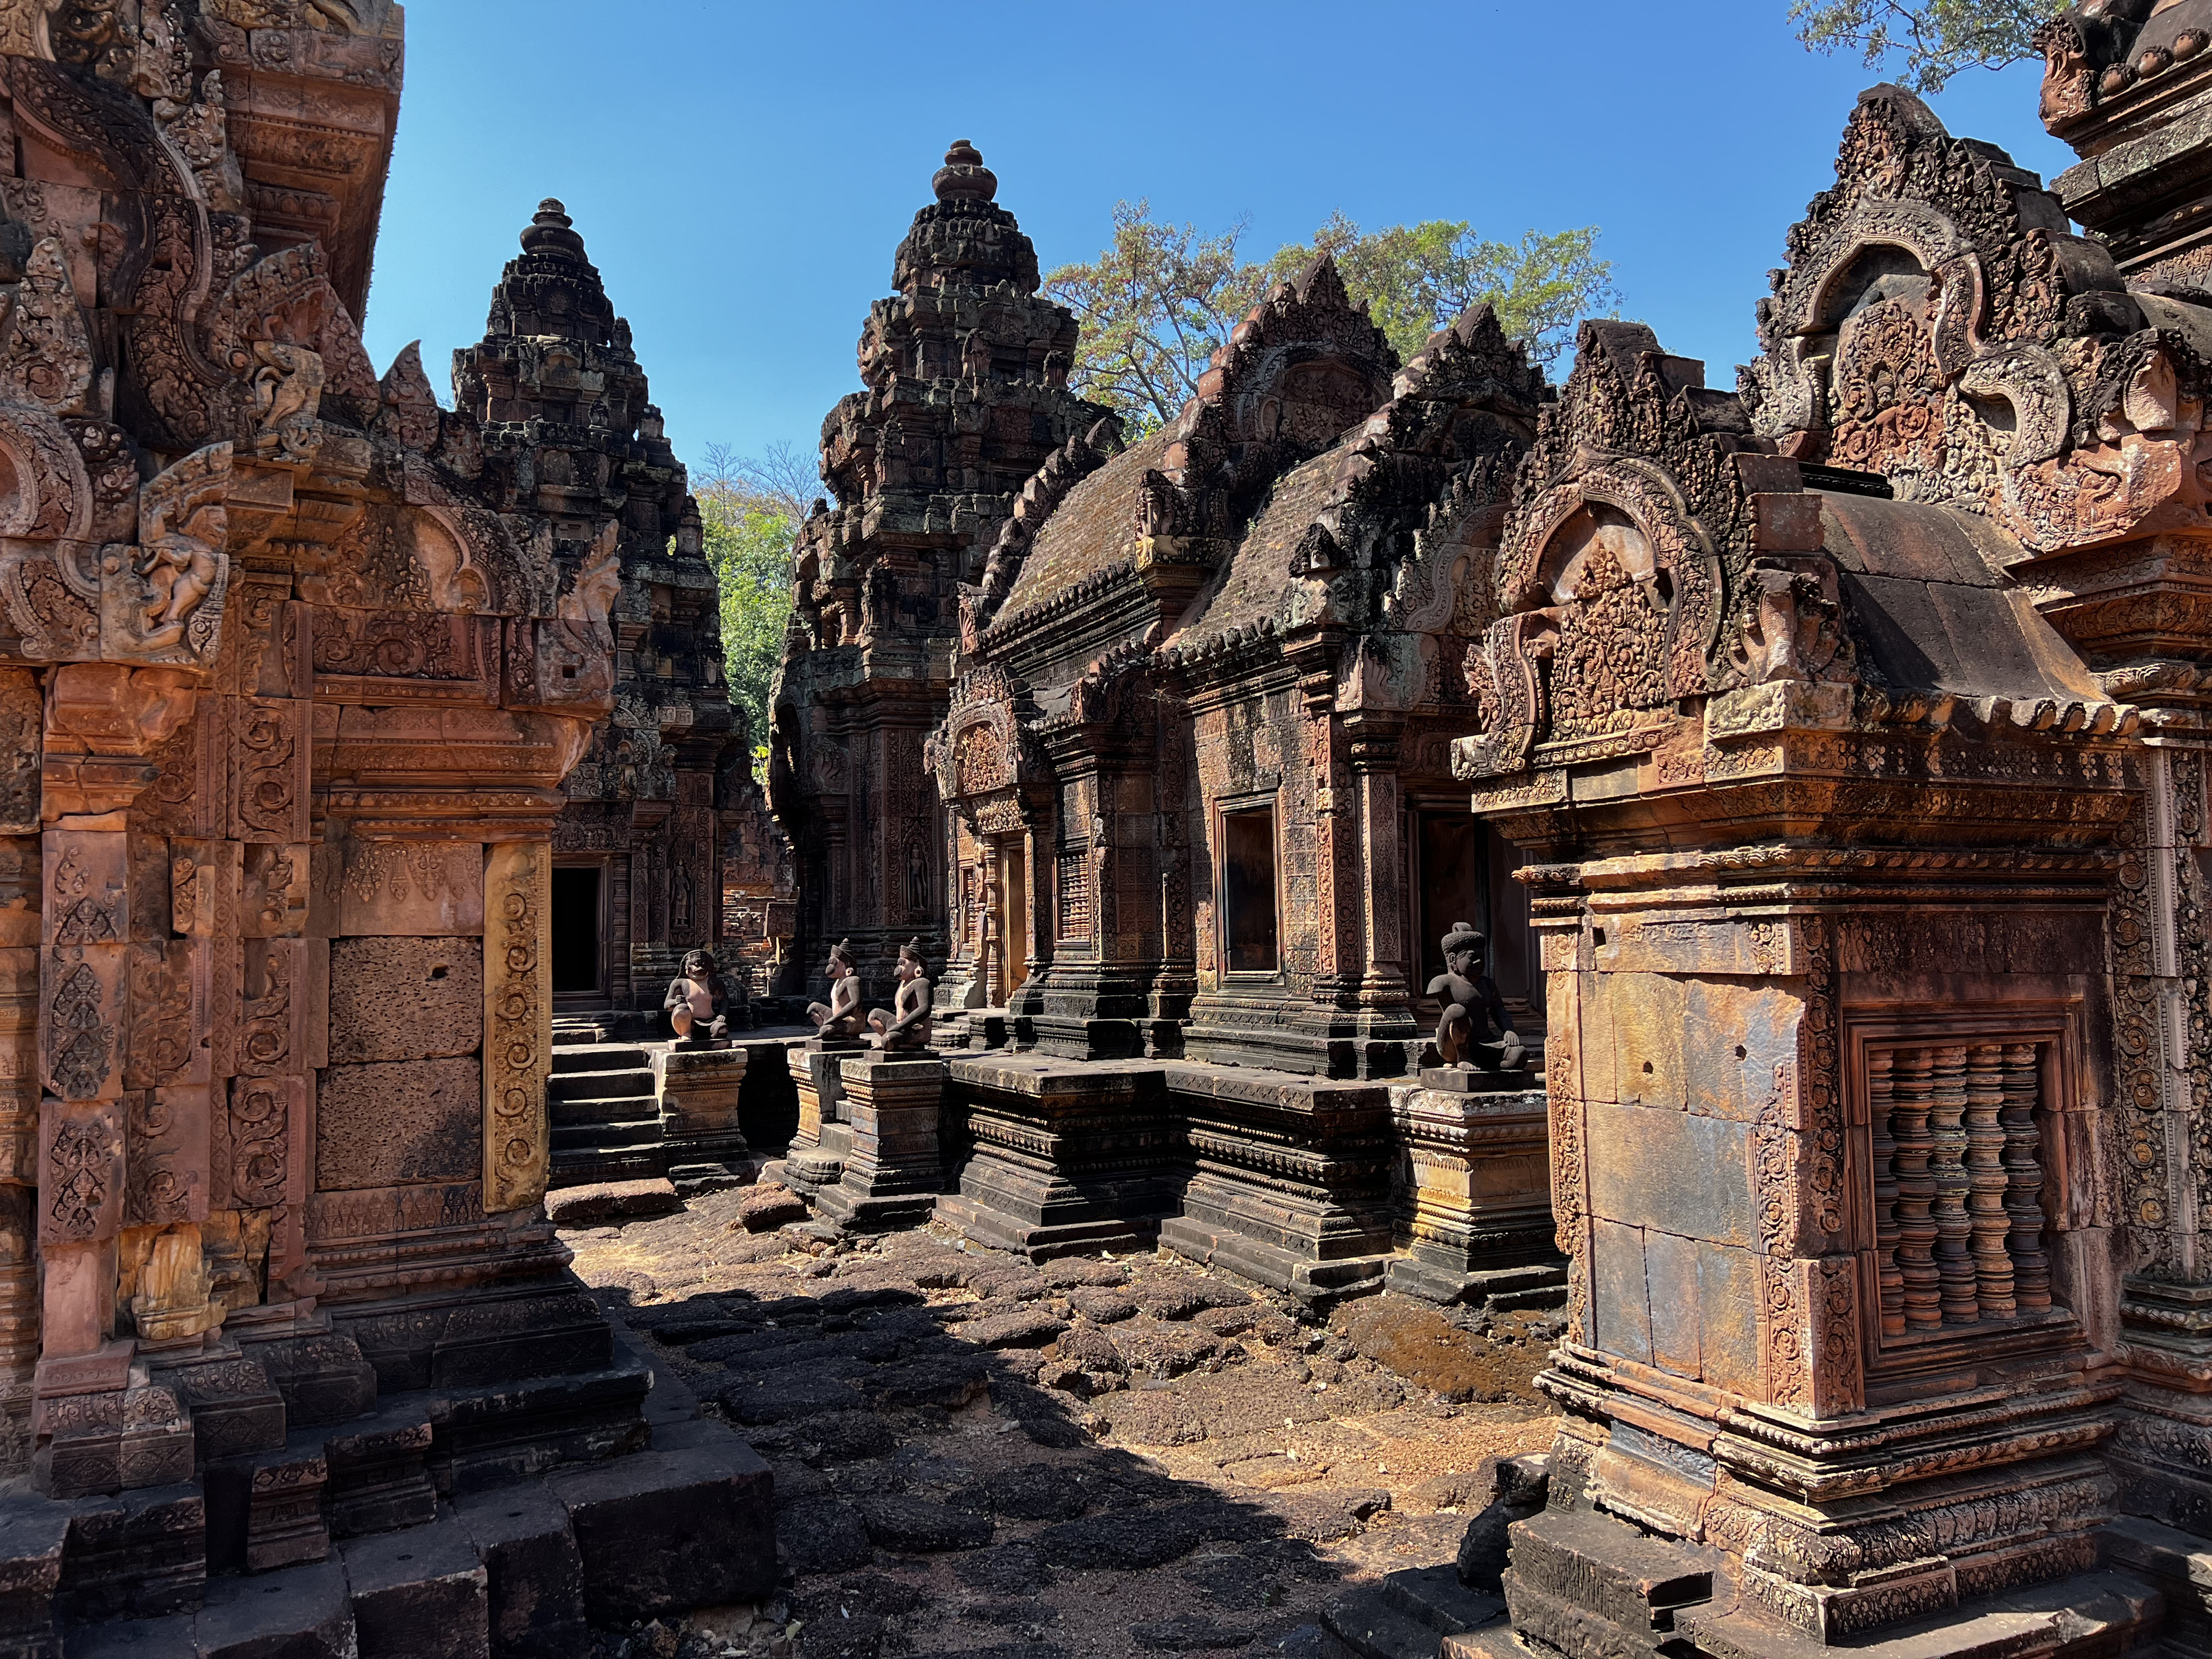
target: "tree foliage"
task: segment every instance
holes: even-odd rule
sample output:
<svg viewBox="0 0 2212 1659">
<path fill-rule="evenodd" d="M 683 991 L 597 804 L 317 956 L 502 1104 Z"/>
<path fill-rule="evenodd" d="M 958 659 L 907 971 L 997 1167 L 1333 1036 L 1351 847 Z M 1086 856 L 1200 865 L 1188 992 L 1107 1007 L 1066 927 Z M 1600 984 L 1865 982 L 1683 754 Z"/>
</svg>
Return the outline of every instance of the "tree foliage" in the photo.
<svg viewBox="0 0 2212 1659">
<path fill-rule="evenodd" d="M 702 522 L 705 555 L 718 580 L 725 678 L 729 697 L 748 723 L 756 777 L 765 777 L 771 686 L 781 659 L 786 623 L 791 609 L 791 550 L 793 539 L 813 491 L 813 471 L 791 444 L 776 444 L 757 460 L 736 458 L 723 446 L 710 446 L 692 482 Z"/>
<path fill-rule="evenodd" d="M 2067 0 L 1790 0 L 1789 15 L 1807 48 L 1821 52 L 1858 51 L 1870 70 L 1901 57 L 1905 83 L 1919 92 L 1938 92 L 1955 74 L 1970 68 L 1996 69 L 2037 55 L 2033 39 L 2041 25 L 2063 9 Z"/>
<path fill-rule="evenodd" d="M 1141 200 L 1115 205 L 1113 242 L 1091 262 L 1060 267 L 1045 277 L 1044 294 L 1073 311 L 1084 330 L 1070 382 L 1079 392 L 1115 409 L 1134 432 L 1145 432 L 1172 420 L 1193 394 L 1212 355 L 1258 299 L 1323 252 L 1334 256 L 1353 301 L 1364 304 L 1403 358 L 1418 352 L 1432 332 L 1479 300 L 1494 306 L 1508 333 L 1526 340 L 1534 358 L 1549 363 L 1566 347 L 1577 319 L 1618 304 L 1610 263 L 1597 257 L 1595 227 L 1547 234 L 1529 230 L 1516 245 L 1480 240 L 1466 222 L 1434 221 L 1366 232 L 1341 211 L 1333 215 L 1307 242 L 1287 245 L 1263 262 L 1243 258 L 1243 220 L 1210 237 L 1194 226 L 1157 220 Z"/>
<path fill-rule="evenodd" d="M 1516 245 L 1478 238 L 1467 222 L 1433 221 L 1367 234 L 1340 211 L 1331 216 L 1309 244 L 1285 246 L 1265 266 L 1262 289 L 1291 278 L 1320 252 L 1334 255 L 1352 299 L 1365 305 L 1402 359 L 1418 354 L 1431 334 L 1479 301 L 1492 305 L 1507 337 L 1525 342 L 1534 360 L 1549 365 L 1566 349 L 1578 319 L 1619 304 L 1609 262 L 1596 258 L 1596 227 L 1547 234 L 1529 229 Z"/>
</svg>

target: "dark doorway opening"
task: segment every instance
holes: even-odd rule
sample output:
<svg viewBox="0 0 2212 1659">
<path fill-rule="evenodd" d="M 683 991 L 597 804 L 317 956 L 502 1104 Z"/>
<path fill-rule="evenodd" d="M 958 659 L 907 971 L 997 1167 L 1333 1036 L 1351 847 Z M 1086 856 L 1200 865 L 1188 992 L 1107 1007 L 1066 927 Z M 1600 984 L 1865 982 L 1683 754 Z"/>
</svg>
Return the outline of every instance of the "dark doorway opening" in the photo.
<svg viewBox="0 0 2212 1659">
<path fill-rule="evenodd" d="M 602 869 L 595 867 L 555 868 L 551 880 L 551 970 L 553 992 L 557 995 L 590 995 L 602 992 Z"/>
<path fill-rule="evenodd" d="M 1223 908 L 1228 971 L 1233 973 L 1273 973 L 1279 968 L 1273 811 L 1271 807 L 1223 813 Z"/>
<path fill-rule="evenodd" d="M 1421 975 L 1413 988 L 1417 992 L 1445 970 L 1440 942 L 1455 923 L 1465 922 L 1487 933 L 1492 932 L 1483 842 L 1483 824 L 1463 810 L 1443 813 L 1424 812 L 1418 815 L 1419 957 Z"/>
</svg>

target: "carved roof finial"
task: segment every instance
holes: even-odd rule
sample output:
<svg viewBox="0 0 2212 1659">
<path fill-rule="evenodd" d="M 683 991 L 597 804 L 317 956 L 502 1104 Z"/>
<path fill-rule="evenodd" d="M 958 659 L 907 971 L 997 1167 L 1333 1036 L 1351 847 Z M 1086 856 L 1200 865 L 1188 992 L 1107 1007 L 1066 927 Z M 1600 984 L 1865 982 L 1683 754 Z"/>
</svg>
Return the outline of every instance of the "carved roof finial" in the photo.
<svg viewBox="0 0 2212 1659">
<path fill-rule="evenodd" d="M 526 253 L 582 260 L 586 254 L 582 238 L 572 229 L 573 222 L 558 198 L 547 198 L 541 202 L 530 226 L 521 233 L 520 244 Z"/>
<path fill-rule="evenodd" d="M 998 182 L 994 174 L 982 164 L 982 156 L 967 138 L 955 139 L 945 155 L 945 165 L 933 177 L 933 189 L 939 202 L 949 204 L 956 200 L 970 200 L 988 203 L 994 200 Z"/>
</svg>

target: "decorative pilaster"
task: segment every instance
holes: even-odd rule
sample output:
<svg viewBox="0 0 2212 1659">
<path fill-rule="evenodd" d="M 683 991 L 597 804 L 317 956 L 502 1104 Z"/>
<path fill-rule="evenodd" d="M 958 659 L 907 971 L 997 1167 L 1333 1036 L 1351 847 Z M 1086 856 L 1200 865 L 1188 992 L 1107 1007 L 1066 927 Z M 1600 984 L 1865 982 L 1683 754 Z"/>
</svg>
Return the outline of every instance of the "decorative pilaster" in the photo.
<svg viewBox="0 0 2212 1659">
<path fill-rule="evenodd" d="M 488 1214 L 530 1208 L 544 1198 L 550 1174 L 550 1143 L 544 1083 L 551 1055 L 551 1000 L 550 951 L 550 845 L 539 842 L 508 842 L 489 848 L 485 868 L 483 1203 Z"/>
</svg>

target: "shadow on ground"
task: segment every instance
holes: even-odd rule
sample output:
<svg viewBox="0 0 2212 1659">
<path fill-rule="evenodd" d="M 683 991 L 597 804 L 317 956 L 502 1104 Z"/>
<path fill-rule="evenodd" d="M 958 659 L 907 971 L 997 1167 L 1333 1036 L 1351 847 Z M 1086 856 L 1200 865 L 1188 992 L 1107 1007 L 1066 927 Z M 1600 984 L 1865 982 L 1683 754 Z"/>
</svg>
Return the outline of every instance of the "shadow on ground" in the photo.
<svg viewBox="0 0 2212 1659">
<path fill-rule="evenodd" d="M 783 1632 L 799 1659 L 885 1659 L 955 1654 L 1032 1659 L 1181 1651 L 1343 1652 L 1319 1626 L 1325 1606 L 1347 1583 L 1449 1561 L 1492 1478 L 1484 1458 L 1539 1449 L 1550 1430 L 1527 1380 L 1540 1363 L 1547 1316 L 1455 1316 L 1389 1297 L 1354 1306 L 1326 1327 L 1300 1320 L 1252 1287 L 1164 1258 L 1077 1259 L 1037 1267 L 925 1229 L 846 1243 L 805 1225 L 758 1237 L 737 1225 L 738 1194 L 700 1199 L 685 1215 L 569 1235 L 580 1272 L 653 1362 L 734 1425 L 774 1468 L 786 1596 L 751 1626 L 751 1650 L 775 1653 Z M 608 1637 L 603 1651 L 696 1656 L 726 1651 L 703 1627 Z"/>
</svg>

